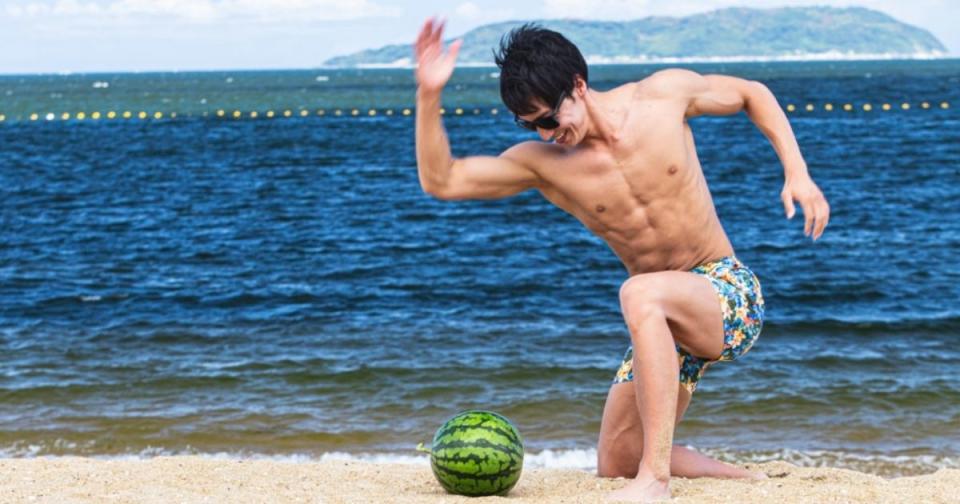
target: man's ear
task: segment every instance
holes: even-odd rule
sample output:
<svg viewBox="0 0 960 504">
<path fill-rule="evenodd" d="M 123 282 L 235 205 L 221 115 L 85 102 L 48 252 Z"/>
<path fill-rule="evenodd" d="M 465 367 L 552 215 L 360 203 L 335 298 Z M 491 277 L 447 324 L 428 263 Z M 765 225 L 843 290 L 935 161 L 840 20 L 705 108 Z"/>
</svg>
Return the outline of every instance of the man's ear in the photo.
<svg viewBox="0 0 960 504">
<path fill-rule="evenodd" d="M 583 97 L 587 91 L 587 83 L 578 73 L 574 78 L 574 82 L 573 93 L 578 99 Z"/>
</svg>

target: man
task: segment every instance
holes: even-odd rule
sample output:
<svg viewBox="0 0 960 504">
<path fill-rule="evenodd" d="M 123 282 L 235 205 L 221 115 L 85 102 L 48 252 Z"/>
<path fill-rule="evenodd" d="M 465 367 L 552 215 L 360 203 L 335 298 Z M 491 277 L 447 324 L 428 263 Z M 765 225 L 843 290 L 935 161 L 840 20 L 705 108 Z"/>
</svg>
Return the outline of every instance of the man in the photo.
<svg viewBox="0 0 960 504">
<path fill-rule="evenodd" d="M 440 199 L 501 198 L 534 188 L 606 241 L 630 273 L 620 290 L 621 307 L 632 343 L 612 385 L 605 405 L 598 447 L 598 475 L 606 477 L 633 477 L 633 481 L 609 497 L 619 501 L 644 501 L 668 498 L 670 474 L 688 477 L 762 477 L 672 444 L 674 431 L 706 366 L 720 360 L 732 360 L 746 352 L 757 338 L 762 323 L 763 301 L 757 277 L 737 259 L 717 216 L 696 153 L 688 118 L 706 114 L 729 115 L 743 110 L 772 143 L 786 172 L 781 198 L 788 218 L 794 216 L 794 200 L 803 208 L 805 235 L 818 239 L 829 221 L 829 205 L 809 175 L 788 121 L 771 92 L 760 83 L 719 75 L 703 75 L 673 68 L 602 93 L 588 87 L 588 68 L 578 49 L 558 33 L 532 25 L 521 26 L 503 39 L 496 61 L 500 69 L 501 96 L 520 126 L 537 131 L 544 142 L 523 142 L 496 156 L 474 156 L 454 160 L 440 117 L 441 91 L 451 76 L 462 40 L 454 41 L 445 53 L 442 40 L 443 24 L 428 19 L 415 44 L 417 64 L 416 153 L 422 190 Z"/>
</svg>

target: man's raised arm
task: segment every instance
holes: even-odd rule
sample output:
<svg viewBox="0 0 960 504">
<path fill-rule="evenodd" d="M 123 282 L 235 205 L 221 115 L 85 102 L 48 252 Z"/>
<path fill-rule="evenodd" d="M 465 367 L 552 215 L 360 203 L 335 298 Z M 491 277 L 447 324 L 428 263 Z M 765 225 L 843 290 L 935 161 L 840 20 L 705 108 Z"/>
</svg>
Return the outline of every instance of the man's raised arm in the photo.
<svg viewBox="0 0 960 504">
<path fill-rule="evenodd" d="M 496 198 L 512 195 L 536 186 L 539 179 L 523 160 L 523 146 L 515 146 L 497 157 L 489 156 L 473 156 L 461 159 L 453 159 L 448 138 L 442 124 L 440 111 L 442 90 L 452 74 L 462 40 L 457 40 L 451 44 L 448 52 L 444 53 L 442 38 L 443 25 L 430 18 L 424 25 L 415 43 L 417 92 L 416 103 L 416 150 L 419 178 L 424 191 L 440 199 Z"/>
<path fill-rule="evenodd" d="M 763 83 L 722 75 L 700 75 L 692 71 L 671 69 L 659 72 L 650 77 L 656 87 L 662 89 L 679 90 L 687 101 L 686 118 L 701 115 L 728 115 L 743 111 L 768 139 L 774 148 L 784 168 L 785 182 L 781 196 L 787 218 L 792 218 L 795 213 L 794 201 L 800 204 L 805 218 L 804 233 L 815 240 L 821 236 L 829 220 L 830 207 L 822 193 L 810 176 L 788 119 L 771 91 Z"/>
</svg>

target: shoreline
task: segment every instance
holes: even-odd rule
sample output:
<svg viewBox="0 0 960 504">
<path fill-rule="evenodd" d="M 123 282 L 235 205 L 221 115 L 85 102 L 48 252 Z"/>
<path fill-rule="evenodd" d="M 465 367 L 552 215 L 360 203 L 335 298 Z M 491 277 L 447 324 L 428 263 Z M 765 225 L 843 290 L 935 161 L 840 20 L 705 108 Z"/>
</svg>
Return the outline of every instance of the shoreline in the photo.
<svg viewBox="0 0 960 504">
<path fill-rule="evenodd" d="M 249 459 L 219 459 L 194 456 L 177 456 L 140 459 L 101 459 L 78 457 L 0 459 L 0 473 L 7 475 L 0 483 L 0 503 L 29 502 L 232 502 L 390 502 L 407 503 L 456 502 L 502 502 L 501 497 L 469 498 L 445 494 L 425 464 L 385 463 L 345 460 L 298 462 Z M 715 502 L 768 504 L 772 502 L 949 502 L 960 484 L 960 469 L 942 469 L 930 474 L 889 479 L 845 469 L 799 467 L 782 461 L 742 466 L 766 473 L 770 479 L 759 481 L 673 478 L 671 485 L 676 503 Z M 603 502 L 607 493 L 625 484 L 626 480 L 598 478 L 590 472 L 573 469 L 525 469 L 519 483 L 507 496 L 512 502 Z"/>
</svg>

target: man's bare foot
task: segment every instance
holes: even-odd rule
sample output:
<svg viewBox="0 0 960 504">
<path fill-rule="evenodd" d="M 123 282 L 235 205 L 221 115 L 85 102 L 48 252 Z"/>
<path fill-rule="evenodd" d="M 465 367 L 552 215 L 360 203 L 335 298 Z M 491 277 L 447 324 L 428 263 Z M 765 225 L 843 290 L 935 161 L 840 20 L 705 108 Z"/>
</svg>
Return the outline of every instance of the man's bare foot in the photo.
<svg viewBox="0 0 960 504">
<path fill-rule="evenodd" d="M 635 479 L 619 490 L 610 493 L 607 497 L 607 502 L 626 502 L 643 503 L 664 501 L 672 498 L 668 480 L 657 480 L 650 472 L 642 471 Z"/>
</svg>

